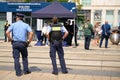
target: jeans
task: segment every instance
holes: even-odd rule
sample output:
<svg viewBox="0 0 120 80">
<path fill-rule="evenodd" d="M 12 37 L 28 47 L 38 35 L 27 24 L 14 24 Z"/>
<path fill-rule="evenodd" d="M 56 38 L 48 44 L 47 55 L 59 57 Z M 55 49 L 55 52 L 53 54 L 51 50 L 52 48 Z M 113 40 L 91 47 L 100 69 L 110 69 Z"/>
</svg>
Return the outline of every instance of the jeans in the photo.
<svg viewBox="0 0 120 80">
<path fill-rule="evenodd" d="M 105 48 L 109 47 L 108 46 L 108 41 L 109 37 L 105 35 L 102 35 L 101 38 L 99 47 L 103 46 L 102 45 L 102 43 L 105 37 Z"/>
<path fill-rule="evenodd" d="M 84 47 L 85 49 L 89 49 L 91 39 L 91 35 L 85 35 L 85 40 Z"/>
</svg>

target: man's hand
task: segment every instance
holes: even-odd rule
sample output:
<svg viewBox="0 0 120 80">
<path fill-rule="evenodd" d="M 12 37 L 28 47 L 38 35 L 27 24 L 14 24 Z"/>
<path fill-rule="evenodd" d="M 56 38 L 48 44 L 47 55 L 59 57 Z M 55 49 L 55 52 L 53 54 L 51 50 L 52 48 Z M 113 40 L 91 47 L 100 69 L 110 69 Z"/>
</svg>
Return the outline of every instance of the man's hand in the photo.
<svg viewBox="0 0 120 80">
<path fill-rule="evenodd" d="M 28 47 L 30 43 L 29 41 L 26 41 L 25 44 L 26 47 Z"/>
<path fill-rule="evenodd" d="M 64 40 L 63 36 L 62 38 L 62 42 Z"/>
<path fill-rule="evenodd" d="M 13 40 L 10 38 L 8 38 L 8 42 L 12 42 L 10 43 L 13 44 Z"/>
<path fill-rule="evenodd" d="M 13 40 L 10 38 L 8 38 L 8 42 L 11 42 Z"/>
</svg>

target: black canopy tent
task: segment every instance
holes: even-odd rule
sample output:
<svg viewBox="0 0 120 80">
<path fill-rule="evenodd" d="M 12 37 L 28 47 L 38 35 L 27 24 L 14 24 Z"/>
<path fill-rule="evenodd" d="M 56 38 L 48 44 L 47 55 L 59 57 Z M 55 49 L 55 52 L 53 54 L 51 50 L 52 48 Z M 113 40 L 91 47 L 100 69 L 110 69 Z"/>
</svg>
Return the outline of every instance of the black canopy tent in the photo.
<svg viewBox="0 0 120 80">
<path fill-rule="evenodd" d="M 55 16 L 59 18 L 73 18 L 74 19 L 75 18 L 75 14 L 72 12 L 71 12 L 63 6 L 58 2 L 53 2 L 53 3 L 49 5 L 42 9 L 38 10 L 34 12 L 33 11 L 31 15 L 33 16 L 31 17 L 37 18 L 41 18 L 42 19 L 47 18 L 51 18 Z"/>
<path fill-rule="evenodd" d="M 45 19 L 53 18 L 55 16 L 62 19 L 74 19 L 74 21 L 76 16 L 75 13 L 72 12 L 67 9 L 58 2 L 53 2 L 53 3 L 49 5 L 42 9 L 32 12 L 31 16 L 34 18 Z M 74 35 L 75 33 L 75 26 L 74 28 Z"/>
</svg>

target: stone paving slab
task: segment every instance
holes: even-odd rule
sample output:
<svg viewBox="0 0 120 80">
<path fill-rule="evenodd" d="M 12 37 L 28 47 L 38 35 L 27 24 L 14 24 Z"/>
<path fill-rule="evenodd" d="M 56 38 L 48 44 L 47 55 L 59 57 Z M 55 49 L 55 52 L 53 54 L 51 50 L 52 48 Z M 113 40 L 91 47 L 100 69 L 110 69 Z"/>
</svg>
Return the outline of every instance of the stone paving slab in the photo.
<svg viewBox="0 0 120 80">
<path fill-rule="evenodd" d="M 111 45 L 111 43 L 109 43 L 109 48 L 105 49 L 104 47 L 100 48 L 97 46 L 93 46 L 93 43 L 90 44 L 92 44 L 90 48 L 92 49 L 88 51 L 87 51 L 83 49 L 84 44 L 83 41 L 79 41 L 79 45 L 80 44 L 78 47 L 74 48 L 74 46 L 68 47 L 64 47 L 65 53 L 65 57 L 69 73 L 67 74 L 62 74 L 60 70 L 60 67 L 59 62 L 57 59 L 58 65 L 59 71 L 60 71 L 58 76 L 51 74 L 52 70 L 52 67 L 51 62 L 49 56 L 49 46 L 35 46 L 33 45 L 37 42 L 32 42 L 31 45 L 32 46 L 28 48 L 29 50 L 29 59 L 30 63 L 29 65 L 32 72 L 31 74 L 27 75 L 23 75 L 20 77 L 16 77 L 15 74 L 13 61 L 12 56 L 12 49 L 10 43 L 8 43 L 0 42 L 0 61 L 3 61 L 2 63 L 0 62 L 0 80 L 120 80 L 120 45 L 116 46 L 117 45 Z"/>
<path fill-rule="evenodd" d="M 50 73 L 44 73 L 36 72 L 32 72 L 32 73 L 27 75 L 23 75 L 20 77 L 16 77 L 14 72 L 12 71 L 2 71 L 4 72 L 0 71 L 1 74 L 2 72 L 2 76 L 0 73 L 0 80 L 120 80 L 120 77 L 105 76 L 104 74 L 104 76 L 100 75 L 95 75 L 81 74 L 77 75 L 79 74 L 60 74 L 57 76 L 54 75 Z"/>
<path fill-rule="evenodd" d="M 78 54 L 74 53 L 74 56 L 73 53 L 68 54 L 70 53 L 66 53 L 65 56 L 66 61 L 67 59 L 74 60 L 91 60 L 95 61 L 94 60 L 99 61 L 103 60 L 101 61 L 112 61 L 110 60 L 115 61 L 120 61 L 120 59 L 119 55 L 115 55 L 118 53 L 114 53 L 111 55 L 108 53 L 107 55 L 103 54 L 105 55 L 101 54 L 80 54 L 82 53 Z M 33 52 L 35 53 L 30 53 L 29 51 L 29 57 L 28 55 L 29 59 L 37 58 L 36 59 L 42 58 L 40 59 L 49 59 L 48 56 L 49 58 L 49 53 L 46 52 L 42 53 L 41 52 L 37 53 Z M 0 54 L 1 59 L 5 57 L 12 58 L 12 53 L 9 52 L 5 52 L 0 50 L 2 52 L 4 52 L 4 54 Z M 119 52 L 118 54 L 120 54 Z"/>
</svg>

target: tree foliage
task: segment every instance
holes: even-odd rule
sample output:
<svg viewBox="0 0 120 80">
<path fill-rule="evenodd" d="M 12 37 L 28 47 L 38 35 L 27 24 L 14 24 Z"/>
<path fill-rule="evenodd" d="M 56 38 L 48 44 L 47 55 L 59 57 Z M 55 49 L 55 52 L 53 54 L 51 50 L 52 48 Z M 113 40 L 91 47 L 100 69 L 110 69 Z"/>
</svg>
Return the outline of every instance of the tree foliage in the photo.
<svg viewBox="0 0 120 80">
<path fill-rule="evenodd" d="M 24 2 L 30 2 L 32 0 L 24 0 Z"/>
</svg>

